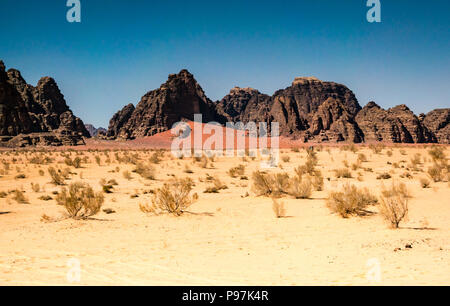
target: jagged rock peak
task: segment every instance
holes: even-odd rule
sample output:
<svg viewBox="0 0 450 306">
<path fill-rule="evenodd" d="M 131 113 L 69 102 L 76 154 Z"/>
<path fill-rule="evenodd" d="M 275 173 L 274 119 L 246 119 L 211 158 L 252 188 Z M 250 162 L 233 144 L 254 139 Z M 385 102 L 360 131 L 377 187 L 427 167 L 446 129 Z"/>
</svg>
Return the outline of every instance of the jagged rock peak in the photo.
<svg viewBox="0 0 450 306">
<path fill-rule="evenodd" d="M 9 69 L 5 74 L 5 65 L 1 61 L 0 74 L 0 146 L 56 145 L 75 145 L 84 143 L 83 137 L 89 137 L 89 134 L 81 120 L 73 115 L 67 104 L 54 79 L 49 77 L 41 78 L 36 87 L 27 84 L 18 70 L 14 69 Z"/>
</svg>

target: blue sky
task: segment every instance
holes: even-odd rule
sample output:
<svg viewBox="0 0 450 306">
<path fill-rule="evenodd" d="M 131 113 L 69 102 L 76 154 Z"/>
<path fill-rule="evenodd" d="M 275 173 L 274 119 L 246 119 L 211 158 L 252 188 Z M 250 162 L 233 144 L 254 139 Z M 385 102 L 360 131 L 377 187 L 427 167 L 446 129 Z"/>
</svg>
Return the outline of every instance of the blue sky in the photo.
<svg viewBox="0 0 450 306">
<path fill-rule="evenodd" d="M 157 88 L 167 79 L 168 74 L 187 68 L 193 73 L 211 100 L 221 99 L 233 86 L 252 87 L 270 95 L 277 89 L 288 87 L 296 76 L 315 76 L 323 80 L 343 83 L 353 90 L 362 106 L 373 100 L 385 108 L 405 103 L 417 113 L 427 112 L 435 108 L 450 107 L 450 0 L 417 1 L 413 0 L 382 0 L 382 23 L 371 24 L 366 21 L 366 0 L 267 1 L 263 0 L 220 1 L 82 0 L 82 22 L 78 24 L 66 22 L 66 0 L 0 0 L 0 57 L 7 66 L 19 69 L 28 82 L 35 85 L 41 76 L 47 75 L 55 78 L 72 110 L 87 123 L 107 127 L 109 119 L 118 110 L 130 102 L 136 104 L 147 91 Z"/>
</svg>

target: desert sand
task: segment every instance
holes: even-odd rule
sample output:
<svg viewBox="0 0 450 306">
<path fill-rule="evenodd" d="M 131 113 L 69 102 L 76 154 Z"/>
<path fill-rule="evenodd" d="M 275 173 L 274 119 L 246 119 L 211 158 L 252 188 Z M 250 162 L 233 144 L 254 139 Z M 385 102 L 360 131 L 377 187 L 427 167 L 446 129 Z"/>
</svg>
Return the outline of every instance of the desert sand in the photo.
<svg viewBox="0 0 450 306">
<path fill-rule="evenodd" d="M 34 152 L 30 150 L 0 151 L 0 193 L 4 192 L 0 202 L 0 285 L 450 285 L 450 187 L 447 181 L 433 182 L 426 173 L 432 162 L 426 146 L 386 146 L 377 151 L 367 146 L 356 146 L 357 152 L 341 147 L 316 147 L 319 168 L 324 178 L 323 191 L 313 191 L 310 199 L 297 199 L 287 196 L 280 198 L 286 209 L 284 218 L 276 218 L 270 197 L 256 196 L 252 189 L 252 172 L 259 170 L 261 159 L 217 157 L 205 167 L 191 158 L 177 159 L 167 151 L 158 164 L 154 164 L 155 179 L 146 179 L 133 172 L 134 164 L 116 161 L 114 150 L 66 150 Z M 408 220 L 401 223 L 399 229 L 392 229 L 379 213 L 379 205 L 369 206 L 370 214 L 345 218 L 331 212 L 325 203 L 330 191 L 339 191 L 345 183 L 367 188 L 378 197 L 383 186 L 389 186 L 393 181 L 405 184 L 411 195 Z M 65 208 L 56 204 L 54 192 L 59 192 L 64 187 L 51 184 L 48 167 L 71 170 L 66 184 L 80 181 L 90 184 L 95 191 L 102 191 L 100 180 L 115 180 L 118 185 L 105 198 L 102 209 L 112 209 L 116 213 L 108 214 L 102 211 L 88 220 L 65 219 Z M 173 177 L 189 177 L 196 183 L 192 190 L 200 197 L 182 216 L 145 214 L 140 209 L 140 205 L 151 201 L 153 191 Z M 307 154 L 305 149 L 286 149 L 280 153 L 285 160 L 275 172 L 285 172 L 292 176 L 295 168 L 305 163 Z M 212 184 L 205 179 L 208 175 L 220 179 L 228 188 L 216 194 L 205 194 L 205 189 Z M 87 159 L 79 168 L 66 166 L 64 154 Z M 226 172 L 239 164 L 245 165 L 245 175 L 234 179 Z M 67 277 L 74 261 L 80 263 L 80 282 Z M 136 154 L 147 163 L 154 152 L 149 150 L 131 150 L 128 155 Z M 337 178 L 334 170 L 346 167 L 345 160 L 353 178 Z M 30 158 L 43 155 L 53 158 L 50 163 L 32 163 Z M 12 190 L 24 191 L 25 203 L 17 203 Z M 416 170 L 409 167 L 410 161 L 419 152 L 421 161 Z M 354 171 L 351 165 L 357 161 L 360 153 L 368 158 Z M 420 178 L 427 178 L 430 182 L 429 188 L 422 188 Z M 391 179 L 376 179 L 381 173 L 390 173 Z M 366 277 L 379 267 L 379 278 Z M 130 171 L 131 179 L 124 178 L 123 171 Z M 39 184 L 39 191 L 33 190 L 30 183 Z M 51 200 L 42 200 L 42 196 L 50 196 Z M 95 156 L 101 157 L 99 165 Z M 125 151 L 117 151 L 122 157 Z"/>
</svg>

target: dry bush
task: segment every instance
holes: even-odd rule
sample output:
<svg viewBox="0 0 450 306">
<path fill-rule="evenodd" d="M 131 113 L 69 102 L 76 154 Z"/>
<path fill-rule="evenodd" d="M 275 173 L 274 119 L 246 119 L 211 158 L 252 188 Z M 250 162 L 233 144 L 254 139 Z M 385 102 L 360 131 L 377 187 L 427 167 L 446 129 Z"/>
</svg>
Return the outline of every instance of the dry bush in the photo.
<svg viewBox="0 0 450 306">
<path fill-rule="evenodd" d="M 388 173 L 383 173 L 377 176 L 377 180 L 387 180 L 392 178 L 392 176 Z"/>
<path fill-rule="evenodd" d="M 444 161 L 435 161 L 433 165 L 434 166 L 429 167 L 427 172 L 431 179 L 435 182 L 442 182 L 449 178 L 450 169 L 450 165 L 447 164 L 445 159 Z"/>
<path fill-rule="evenodd" d="M 286 216 L 286 211 L 284 206 L 284 202 L 277 202 L 279 201 L 275 198 L 272 198 L 272 203 L 273 201 L 272 208 L 277 219 L 278 218 L 285 218 Z"/>
<path fill-rule="evenodd" d="M 420 153 L 416 153 L 410 160 L 412 168 L 414 169 L 418 169 L 418 166 L 421 165 L 421 155 Z"/>
<path fill-rule="evenodd" d="M 189 207 L 198 199 L 198 194 L 190 195 L 193 185 L 192 179 L 184 178 L 186 179 L 173 179 L 165 184 L 162 188 L 156 190 L 153 196 L 151 205 L 146 204 L 144 205 L 140 204 L 140 209 L 145 213 L 149 213 L 157 215 L 164 213 L 168 213 L 177 216 L 181 216 L 185 211 Z"/>
<path fill-rule="evenodd" d="M 22 204 L 28 204 L 29 202 L 25 195 L 23 191 L 17 189 L 12 192 L 12 195 L 13 193 L 12 199 L 16 201 L 17 203 Z"/>
<path fill-rule="evenodd" d="M 140 162 L 139 161 L 136 165 L 136 168 L 132 171 L 138 174 L 145 179 L 152 180 L 156 179 L 155 178 L 155 169 L 153 166 L 149 165 L 145 165 L 144 163 Z"/>
<path fill-rule="evenodd" d="M 371 194 L 367 188 L 359 189 L 355 186 L 346 184 L 344 187 L 342 192 L 331 192 L 327 200 L 327 206 L 333 213 L 337 213 L 343 217 L 343 218 L 347 218 L 351 215 L 366 215 L 365 207 L 378 203 L 376 197 Z"/>
<path fill-rule="evenodd" d="M 393 151 L 391 150 L 389 150 L 386 152 L 388 157 L 392 157 L 393 155 Z"/>
<path fill-rule="evenodd" d="M 380 212 L 383 217 L 390 223 L 391 227 L 395 228 L 399 228 L 400 222 L 408 217 L 408 205 L 409 197 L 404 194 L 408 194 L 408 192 L 397 192 L 402 188 L 397 185 L 393 184 L 391 188 L 383 190 L 382 195 L 380 198 Z"/>
<path fill-rule="evenodd" d="M 16 174 L 15 179 L 26 179 L 26 175 L 21 173 L 17 175 Z"/>
<path fill-rule="evenodd" d="M 433 148 L 428 151 L 429 155 L 430 155 L 434 162 L 437 162 L 445 160 L 446 158 L 445 152 L 443 147 L 434 146 Z"/>
<path fill-rule="evenodd" d="M 44 176 L 45 174 L 44 170 L 40 169 L 38 172 L 40 176 Z"/>
<path fill-rule="evenodd" d="M 238 166 L 231 168 L 228 172 L 229 175 L 233 178 L 237 178 L 237 177 L 245 175 L 245 165 L 238 165 Z"/>
<path fill-rule="evenodd" d="M 290 161 L 290 157 L 286 155 L 282 157 L 282 161 L 285 163 L 289 163 Z"/>
<path fill-rule="evenodd" d="M 131 174 L 128 170 L 124 170 L 122 173 L 123 177 L 128 180 L 131 180 L 132 178 Z"/>
<path fill-rule="evenodd" d="M 39 193 L 40 191 L 40 185 L 37 183 L 31 183 L 31 187 L 32 189 L 35 193 Z"/>
<path fill-rule="evenodd" d="M 430 188 L 430 182 L 429 180 L 425 178 L 421 178 L 420 180 L 420 184 L 422 188 L 427 189 L 425 188 Z"/>
<path fill-rule="evenodd" d="M 335 173 L 337 178 L 352 178 L 352 174 L 349 169 L 345 168 L 340 168 L 342 169 L 338 169 L 334 170 Z"/>
<path fill-rule="evenodd" d="M 302 177 L 296 177 L 292 179 L 291 180 L 289 186 L 289 194 L 297 199 L 308 199 L 311 197 L 312 193 L 312 184 L 311 179 L 308 175 L 306 179 Z"/>
<path fill-rule="evenodd" d="M 2 191 L 0 193 L 0 198 L 6 198 L 8 194 L 6 192 Z"/>
<path fill-rule="evenodd" d="M 288 193 L 289 183 L 289 176 L 286 174 L 269 174 L 257 171 L 252 174 L 253 184 L 252 188 L 257 196 L 273 196 L 278 197 L 282 195 Z"/>
<path fill-rule="evenodd" d="M 63 188 L 56 198 L 58 205 L 64 206 L 66 210 L 69 217 L 75 219 L 87 219 L 95 215 L 99 212 L 104 201 L 104 197 L 101 192 L 95 193 L 92 188 L 86 183 L 77 182 L 69 185 L 69 189 Z"/>
<path fill-rule="evenodd" d="M 210 177 L 206 179 L 212 182 L 213 185 L 207 188 L 204 192 L 205 193 L 218 193 L 221 191 L 219 190 L 224 190 L 228 189 L 228 186 L 222 183 L 220 179 L 214 177 Z"/>
<path fill-rule="evenodd" d="M 63 174 L 58 170 L 58 171 L 54 168 L 53 167 L 49 167 L 48 172 L 52 180 L 52 183 L 60 186 L 65 184 L 65 178 Z"/>
<path fill-rule="evenodd" d="M 189 166 L 189 165 L 186 164 L 185 166 L 184 173 L 191 174 L 195 173 L 194 172 Z"/>
<path fill-rule="evenodd" d="M 73 166 L 75 168 L 81 168 L 82 159 L 79 157 L 74 158 L 73 161 L 70 157 L 66 157 L 65 162 L 66 165 L 69 166 Z"/>
<path fill-rule="evenodd" d="M 158 151 L 154 153 L 153 153 L 151 157 L 150 158 L 150 162 L 154 164 L 159 164 L 161 162 L 164 155 L 164 152 L 162 151 Z"/>
<path fill-rule="evenodd" d="M 391 188 L 383 188 L 382 191 L 382 195 L 385 197 L 392 197 L 398 194 L 402 195 L 403 197 L 410 198 L 413 196 L 411 194 L 404 183 L 397 183 L 393 182 L 391 186 Z"/>
<path fill-rule="evenodd" d="M 358 155 L 358 162 L 363 163 L 363 162 L 367 162 L 368 160 L 365 154 L 361 153 L 359 154 Z"/>
</svg>

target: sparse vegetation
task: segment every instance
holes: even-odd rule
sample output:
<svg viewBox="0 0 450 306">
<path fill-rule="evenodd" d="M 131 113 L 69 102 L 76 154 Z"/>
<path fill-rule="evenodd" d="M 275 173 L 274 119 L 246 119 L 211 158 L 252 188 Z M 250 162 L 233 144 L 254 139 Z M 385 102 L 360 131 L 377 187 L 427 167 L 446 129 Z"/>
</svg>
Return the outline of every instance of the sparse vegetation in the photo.
<svg viewBox="0 0 450 306">
<path fill-rule="evenodd" d="M 99 212 L 104 201 L 104 197 L 102 193 L 98 192 L 99 193 L 94 192 L 91 186 L 85 183 L 77 182 L 69 185 L 68 189 L 63 187 L 61 191 L 56 198 L 58 205 L 64 206 L 66 210 L 69 217 L 75 219 L 87 219 L 95 215 Z"/>
<path fill-rule="evenodd" d="M 402 186 L 393 184 L 391 188 L 387 189 L 384 189 L 380 198 L 380 212 L 384 219 L 389 223 L 391 227 L 395 228 L 399 228 L 399 224 L 408 217 L 408 212 L 409 210 L 408 205 L 409 197 L 407 196 L 408 192 L 404 190 L 404 185 Z"/>
<path fill-rule="evenodd" d="M 348 184 L 344 186 L 343 191 L 339 192 L 331 192 L 327 200 L 327 205 L 330 210 L 334 213 L 336 213 L 345 218 L 347 218 L 352 215 L 357 215 L 359 216 L 367 214 L 366 207 L 377 203 L 376 197 L 371 194 L 367 188 L 362 189 L 358 189 L 356 186 Z"/>
<path fill-rule="evenodd" d="M 142 212 L 158 215 L 162 213 L 168 213 L 177 216 L 181 216 L 186 210 L 189 207 L 198 199 L 197 193 L 192 196 L 190 194 L 192 190 L 193 184 L 192 180 L 188 179 L 173 179 L 165 184 L 162 188 L 156 190 L 154 196 L 153 196 L 151 205 L 141 203 L 140 208 Z"/>
</svg>

